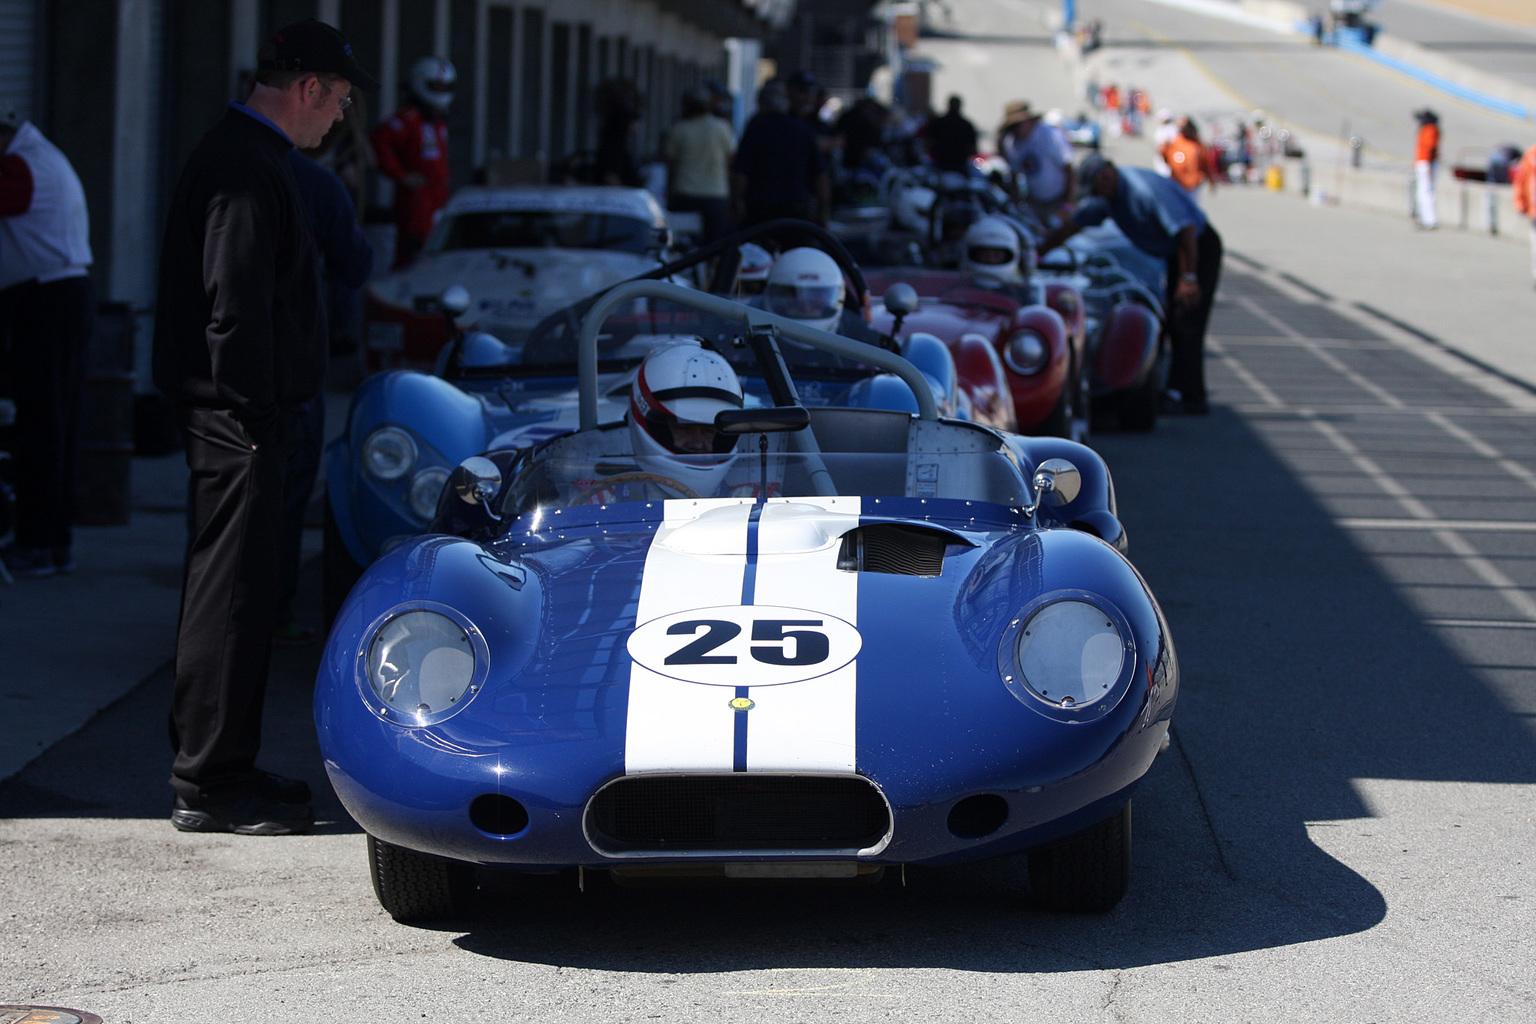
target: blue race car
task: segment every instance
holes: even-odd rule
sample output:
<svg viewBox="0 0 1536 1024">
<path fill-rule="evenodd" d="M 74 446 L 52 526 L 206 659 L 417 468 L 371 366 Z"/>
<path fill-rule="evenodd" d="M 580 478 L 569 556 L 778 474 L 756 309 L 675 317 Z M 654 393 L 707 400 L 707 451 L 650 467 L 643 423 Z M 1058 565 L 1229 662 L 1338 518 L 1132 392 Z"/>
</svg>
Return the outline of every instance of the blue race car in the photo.
<svg viewBox="0 0 1536 1024">
<path fill-rule="evenodd" d="M 313 707 L 331 785 L 367 835 L 372 878 L 382 906 L 399 921 L 443 918 L 466 908 L 482 869 L 608 871 L 617 879 L 870 879 L 889 867 L 1022 855 L 1037 905 L 1062 911 L 1107 912 L 1126 892 L 1130 859 L 1130 795 L 1165 743 L 1178 685 L 1177 661 L 1160 607 L 1128 560 L 1107 468 L 1089 447 L 940 417 L 928 379 L 901 356 L 709 295 L 651 281 L 622 284 L 595 305 L 580 327 L 578 429 L 530 447 L 468 458 L 452 472 L 430 531 L 393 548 L 369 568 L 344 603 L 324 651 Z M 727 456 L 672 456 L 677 470 L 641 456 L 628 424 L 600 422 L 599 354 L 609 313 L 645 297 L 742 325 L 735 345 L 756 357 L 769 402 L 719 413 L 713 426 L 735 444 Z M 781 352 L 801 348 L 869 366 L 908 387 L 915 412 L 802 404 Z"/>
</svg>

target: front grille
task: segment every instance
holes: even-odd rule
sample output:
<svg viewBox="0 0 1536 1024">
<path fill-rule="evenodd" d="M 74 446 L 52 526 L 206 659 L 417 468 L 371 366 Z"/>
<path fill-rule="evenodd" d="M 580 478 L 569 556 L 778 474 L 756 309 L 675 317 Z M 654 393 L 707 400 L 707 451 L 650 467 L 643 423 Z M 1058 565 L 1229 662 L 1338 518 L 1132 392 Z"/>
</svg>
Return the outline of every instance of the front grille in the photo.
<svg viewBox="0 0 1536 1024">
<path fill-rule="evenodd" d="M 632 776 L 614 782 L 593 796 L 586 810 L 587 831 L 595 850 L 605 854 L 782 851 L 845 851 L 870 848 L 880 843 L 891 827 L 890 810 L 876 788 L 866 779 L 848 776 L 802 776 L 740 773 L 704 776 Z"/>
</svg>

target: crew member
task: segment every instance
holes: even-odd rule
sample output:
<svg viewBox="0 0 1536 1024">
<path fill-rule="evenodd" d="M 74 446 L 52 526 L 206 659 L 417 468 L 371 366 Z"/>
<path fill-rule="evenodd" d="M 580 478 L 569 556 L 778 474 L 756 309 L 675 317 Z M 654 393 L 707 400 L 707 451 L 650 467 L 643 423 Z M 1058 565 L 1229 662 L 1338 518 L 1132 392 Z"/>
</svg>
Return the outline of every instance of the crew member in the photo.
<svg viewBox="0 0 1536 1024">
<path fill-rule="evenodd" d="M 395 183 L 394 210 L 396 229 L 395 269 L 409 264 L 421 249 L 433 225 L 436 214 L 448 200 L 450 175 L 447 122 L 447 110 L 453 99 L 457 73 L 452 62 L 440 57 L 423 57 L 414 64 L 410 76 L 411 98 L 388 120 L 375 129 L 371 139 L 380 172 Z"/>
</svg>

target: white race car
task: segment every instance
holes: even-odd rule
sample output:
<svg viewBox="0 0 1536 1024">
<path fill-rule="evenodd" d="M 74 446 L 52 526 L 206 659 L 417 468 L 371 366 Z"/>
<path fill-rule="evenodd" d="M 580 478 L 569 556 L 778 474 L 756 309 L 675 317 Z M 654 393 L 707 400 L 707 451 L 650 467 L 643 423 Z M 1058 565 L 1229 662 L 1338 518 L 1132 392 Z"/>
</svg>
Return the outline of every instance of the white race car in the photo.
<svg viewBox="0 0 1536 1024">
<path fill-rule="evenodd" d="M 370 283 L 367 307 L 367 360 L 371 369 L 406 366 L 429 369 L 448 338 L 448 323 L 438 299 L 450 285 L 462 285 L 471 293 L 471 306 L 458 320 L 459 327 L 486 332 L 515 347 L 544 316 L 602 289 L 656 267 L 670 257 L 671 238 L 663 210 L 645 189 L 601 186 L 536 186 L 472 187 L 458 191 L 441 212 L 421 254 L 411 266 L 385 274 Z"/>
</svg>

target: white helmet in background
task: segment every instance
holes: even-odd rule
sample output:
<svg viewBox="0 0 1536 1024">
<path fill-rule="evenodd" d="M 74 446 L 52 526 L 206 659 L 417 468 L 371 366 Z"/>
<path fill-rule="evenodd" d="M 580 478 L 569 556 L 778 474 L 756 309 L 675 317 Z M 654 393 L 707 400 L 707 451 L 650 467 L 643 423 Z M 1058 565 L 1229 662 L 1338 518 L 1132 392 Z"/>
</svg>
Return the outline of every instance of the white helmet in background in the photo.
<svg viewBox="0 0 1536 1024">
<path fill-rule="evenodd" d="M 703 497 L 713 496 L 729 471 L 737 438 L 732 435 L 712 434 L 707 452 L 690 455 L 674 436 L 673 425 L 713 428 L 715 417 L 721 411 L 743 407 L 743 390 L 733 368 L 722 356 L 695 343 L 684 342 L 655 350 L 646 356 L 631 387 L 629 425 L 633 452 L 642 470 L 678 480 Z"/>
<path fill-rule="evenodd" d="M 457 75 L 454 65 L 443 57 L 422 57 L 412 67 L 410 78 L 411 91 L 418 100 L 436 109 L 445 110 L 453 100 Z"/>
<path fill-rule="evenodd" d="M 769 272 L 773 262 L 773 257 L 766 249 L 754 243 L 747 242 L 739 245 L 739 260 L 737 278 L 737 297 L 750 297 L 762 295 L 766 288 Z"/>
<path fill-rule="evenodd" d="M 769 271 L 765 307 L 771 313 L 804 322 L 811 326 L 835 333 L 844 303 L 845 283 L 842 270 L 831 256 L 818 249 L 807 247 L 789 249 L 778 257 Z"/>
<path fill-rule="evenodd" d="M 1021 258 L 1022 244 L 1018 231 L 1005 220 L 997 217 L 983 217 L 971 225 L 964 234 L 960 264 L 962 270 L 976 277 L 985 278 L 999 283 L 1020 284 L 1027 279 Z"/>
</svg>

